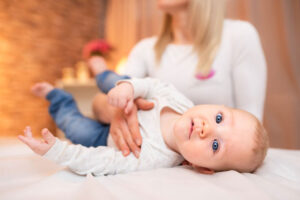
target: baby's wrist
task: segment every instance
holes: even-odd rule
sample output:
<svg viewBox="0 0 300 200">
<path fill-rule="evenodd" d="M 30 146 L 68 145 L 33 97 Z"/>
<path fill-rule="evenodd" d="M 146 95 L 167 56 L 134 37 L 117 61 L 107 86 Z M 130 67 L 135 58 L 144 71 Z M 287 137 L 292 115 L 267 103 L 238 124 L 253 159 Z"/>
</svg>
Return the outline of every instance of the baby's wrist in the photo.
<svg viewBox="0 0 300 200">
<path fill-rule="evenodd" d="M 119 85 L 121 85 L 126 86 L 124 85 L 129 86 L 132 88 L 133 91 L 133 86 L 130 82 L 126 81 L 122 81 L 117 84 Z"/>
<path fill-rule="evenodd" d="M 125 88 L 130 95 L 132 99 L 133 98 L 134 90 L 133 85 L 129 82 L 125 81 L 123 82 L 122 82 L 119 84 L 123 86 L 121 87 L 125 87 Z"/>
<path fill-rule="evenodd" d="M 55 139 L 55 141 L 52 145 L 51 143 L 47 149 L 45 149 L 45 150 L 41 156 L 43 156 L 48 152 L 49 152 L 54 145 L 55 145 L 56 141 Z"/>
<path fill-rule="evenodd" d="M 62 142 L 56 137 L 55 136 L 55 140 L 50 146 L 49 144 L 49 148 L 45 150 L 45 151 L 41 156 L 43 157 L 50 158 L 57 155 L 56 154 L 55 152 L 58 147 L 60 142 Z"/>
</svg>

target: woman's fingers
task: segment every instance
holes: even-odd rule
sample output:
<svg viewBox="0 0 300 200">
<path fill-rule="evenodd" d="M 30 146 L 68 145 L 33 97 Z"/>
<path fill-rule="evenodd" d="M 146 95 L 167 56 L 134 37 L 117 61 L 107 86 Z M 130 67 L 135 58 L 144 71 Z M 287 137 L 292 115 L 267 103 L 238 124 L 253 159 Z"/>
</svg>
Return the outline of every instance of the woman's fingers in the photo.
<svg viewBox="0 0 300 200">
<path fill-rule="evenodd" d="M 121 109 L 118 109 L 112 121 L 111 120 L 110 134 L 111 134 L 114 141 L 118 148 L 118 149 L 122 151 L 124 156 L 130 155 L 129 154 L 131 150 L 138 159 L 140 151 L 139 145 L 137 145 L 132 135 L 134 135 L 128 130 L 130 130 L 127 123 L 126 117 L 127 117 Z M 136 107 L 135 109 L 135 115 L 136 113 Z"/>
<path fill-rule="evenodd" d="M 119 149 L 123 152 L 121 153 L 125 156 L 128 156 L 130 152 L 129 148 L 122 135 L 122 132 L 119 130 L 117 130 L 118 134 L 117 134 L 118 136 L 118 140 L 117 138 Z"/>
<path fill-rule="evenodd" d="M 142 139 L 139 127 L 139 124 L 137 116 L 137 111 L 136 107 L 134 107 L 131 112 L 127 115 L 127 119 L 126 119 L 128 124 L 129 130 L 131 134 L 133 139 L 137 146 L 141 146 L 142 142 Z M 140 152 L 140 147 L 139 150 Z"/>
<path fill-rule="evenodd" d="M 129 100 L 124 110 L 125 112 L 125 114 L 129 114 L 131 112 L 134 105 L 133 102 L 133 100 Z"/>
<path fill-rule="evenodd" d="M 121 130 L 118 130 L 120 129 L 113 126 L 111 126 L 110 133 L 114 142 L 119 150 L 123 152 L 121 153 L 125 156 L 129 155 L 130 151 L 129 152 L 129 148 L 124 139 L 121 133 Z"/>
<path fill-rule="evenodd" d="M 121 109 L 117 109 L 112 119 L 110 129 L 110 133 L 114 142 L 119 150 L 121 150 L 124 156 L 126 156 L 130 153 L 129 148 L 123 137 L 121 130 L 122 130 L 121 126 L 124 122 L 125 120 Z"/>
<path fill-rule="evenodd" d="M 123 137 L 128 145 L 130 149 L 130 151 L 134 154 L 136 158 L 139 158 L 140 150 L 140 149 L 133 140 L 132 135 L 129 131 L 129 129 L 126 123 L 124 122 L 121 127 L 122 127 L 122 128 L 121 132 L 122 130 Z"/>
<path fill-rule="evenodd" d="M 154 103 L 146 100 L 142 98 L 138 98 L 135 100 L 135 104 L 136 104 L 138 109 L 145 110 L 149 110 L 153 108 L 154 107 Z"/>
</svg>

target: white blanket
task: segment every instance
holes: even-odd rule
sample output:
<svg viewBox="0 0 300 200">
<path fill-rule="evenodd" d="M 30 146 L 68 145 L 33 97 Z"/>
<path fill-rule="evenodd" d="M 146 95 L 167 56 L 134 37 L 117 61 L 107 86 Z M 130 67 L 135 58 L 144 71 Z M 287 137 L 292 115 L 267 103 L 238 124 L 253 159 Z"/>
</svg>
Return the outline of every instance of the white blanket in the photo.
<svg viewBox="0 0 300 200">
<path fill-rule="evenodd" d="M 252 174 L 246 173 L 243 174 L 232 171 L 217 173 L 213 175 L 205 175 L 197 173 L 186 166 L 182 166 L 166 169 L 160 169 L 101 177 L 86 176 L 79 176 L 61 167 L 34 154 L 32 151 L 16 140 L 0 139 L 0 200 L 29 199 L 64 199 L 128 199 L 132 200 L 137 199 L 201 199 L 217 200 L 234 199 L 262 199 L 266 200 L 271 199 L 300 199 L 300 150 L 292 150 L 270 149 L 266 159 L 262 167 L 258 169 L 256 173 Z"/>
</svg>

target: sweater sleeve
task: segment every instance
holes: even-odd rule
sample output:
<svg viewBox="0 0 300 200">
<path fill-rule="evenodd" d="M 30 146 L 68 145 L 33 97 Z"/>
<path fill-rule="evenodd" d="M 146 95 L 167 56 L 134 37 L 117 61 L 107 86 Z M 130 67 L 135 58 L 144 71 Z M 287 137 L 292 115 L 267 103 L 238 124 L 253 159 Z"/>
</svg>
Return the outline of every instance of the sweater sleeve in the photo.
<svg viewBox="0 0 300 200">
<path fill-rule="evenodd" d="M 128 82 L 132 84 L 134 92 L 134 99 L 140 97 L 147 99 L 154 98 L 152 97 L 158 96 L 167 95 L 172 93 L 175 88 L 170 84 L 165 83 L 157 79 L 151 78 L 147 77 L 149 78 L 133 78 L 129 80 L 123 79 L 125 80 L 118 81 L 117 84 L 119 84 L 123 82 Z"/>
<path fill-rule="evenodd" d="M 154 38 L 148 38 L 143 40 L 136 44 L 130 53 L 125 67 L 125 74 L 131 77 L 142 78 L 148 76 L 147 67 L 149 64 L 147 60 L 147 58 L 148 58 L 152 48 L 153 48 Z"/>
<path fill-rule="evenodd" d="M 44 156 L 44 157 L 57 163 L 64 166 L 67 166 L 69 169 L 78 174 L 83 175 L 90 173 L 97 176 L 100 175 L 123 173 L 131 171 L 135 171 L 141 168 L 140 163 L 140 159 L 136 159 L 132 154 L 126 157 L 123 156 L 121 152 L 116 150 L 113 148 L 105 146 L 100 146 L 96 148 L 90 146 L 89 148 L 79 145 L 68 144 L 67 142 L 63 142 L 56 138 L 56 143 L 52 147 Z"/>
<path fill-rule="evenodd" d="M 239 30 L 239 34 L 235 38 L 235 44 L 237 45 L 235 55 L 235 62 L 233 68 L 233 81 L 236 107 L 247 111 L 255 115 L 258 119 L 262 121 L 263 117 L 264 103 L 265 99 L 266 85 L 266 76 L 267 72 L 266 67 L 266 63 L 262 47 L 260 41 L 259 36 L 255 28 L 249 23 L 244 22 L 240 22 Z"/>
<path fill-rule="evenodd" d="M 119 84 L 123 82 L 128 82 L 132 84 L 134 92 L 134 98 L 143 97 L 141 98 L 149 99 L 158 98 L 158 97 L 166 99 L 169 102 L 182 108 L 189 108 L 193 106 L 193 103 L 188 99 L 173 86 L 172 84 L 166 83 L 157 79 L 151 78 L 147 77 L 149 78 L 138 78 L 126 79 L 118 82 L 117 84 Z"/>
</svg>

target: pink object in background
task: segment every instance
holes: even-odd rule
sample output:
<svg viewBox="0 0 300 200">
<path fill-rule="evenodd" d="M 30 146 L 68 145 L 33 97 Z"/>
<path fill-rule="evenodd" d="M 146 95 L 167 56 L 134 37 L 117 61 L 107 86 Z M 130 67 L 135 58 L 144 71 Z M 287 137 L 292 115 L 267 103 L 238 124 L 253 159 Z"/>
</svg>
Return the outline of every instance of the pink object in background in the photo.
<svg viewBox="0 0 300 200">
<path fill-rule="evenodd" d="M 95 55 L 103 56 L 109 53 L 110 50 L 112 50 L 112 48 L 110 44 L 106 41 L 102 39 L 96 39 L 98 40 L 93 40 L 86 44 L 83 49 L 82 54 L 83 58 L 88 59 L 90 56 Z"/>
<path fill-rule="evenodd" d="M 214 76 L 215 72 L 215 70 L 211 69 L 211 70 L 207 75 L 203 75 L 199 73 L 198 75 L 197 73 L 195 77 L 200 80 L 203 80 L 208 79 Z"/>
</svg>

